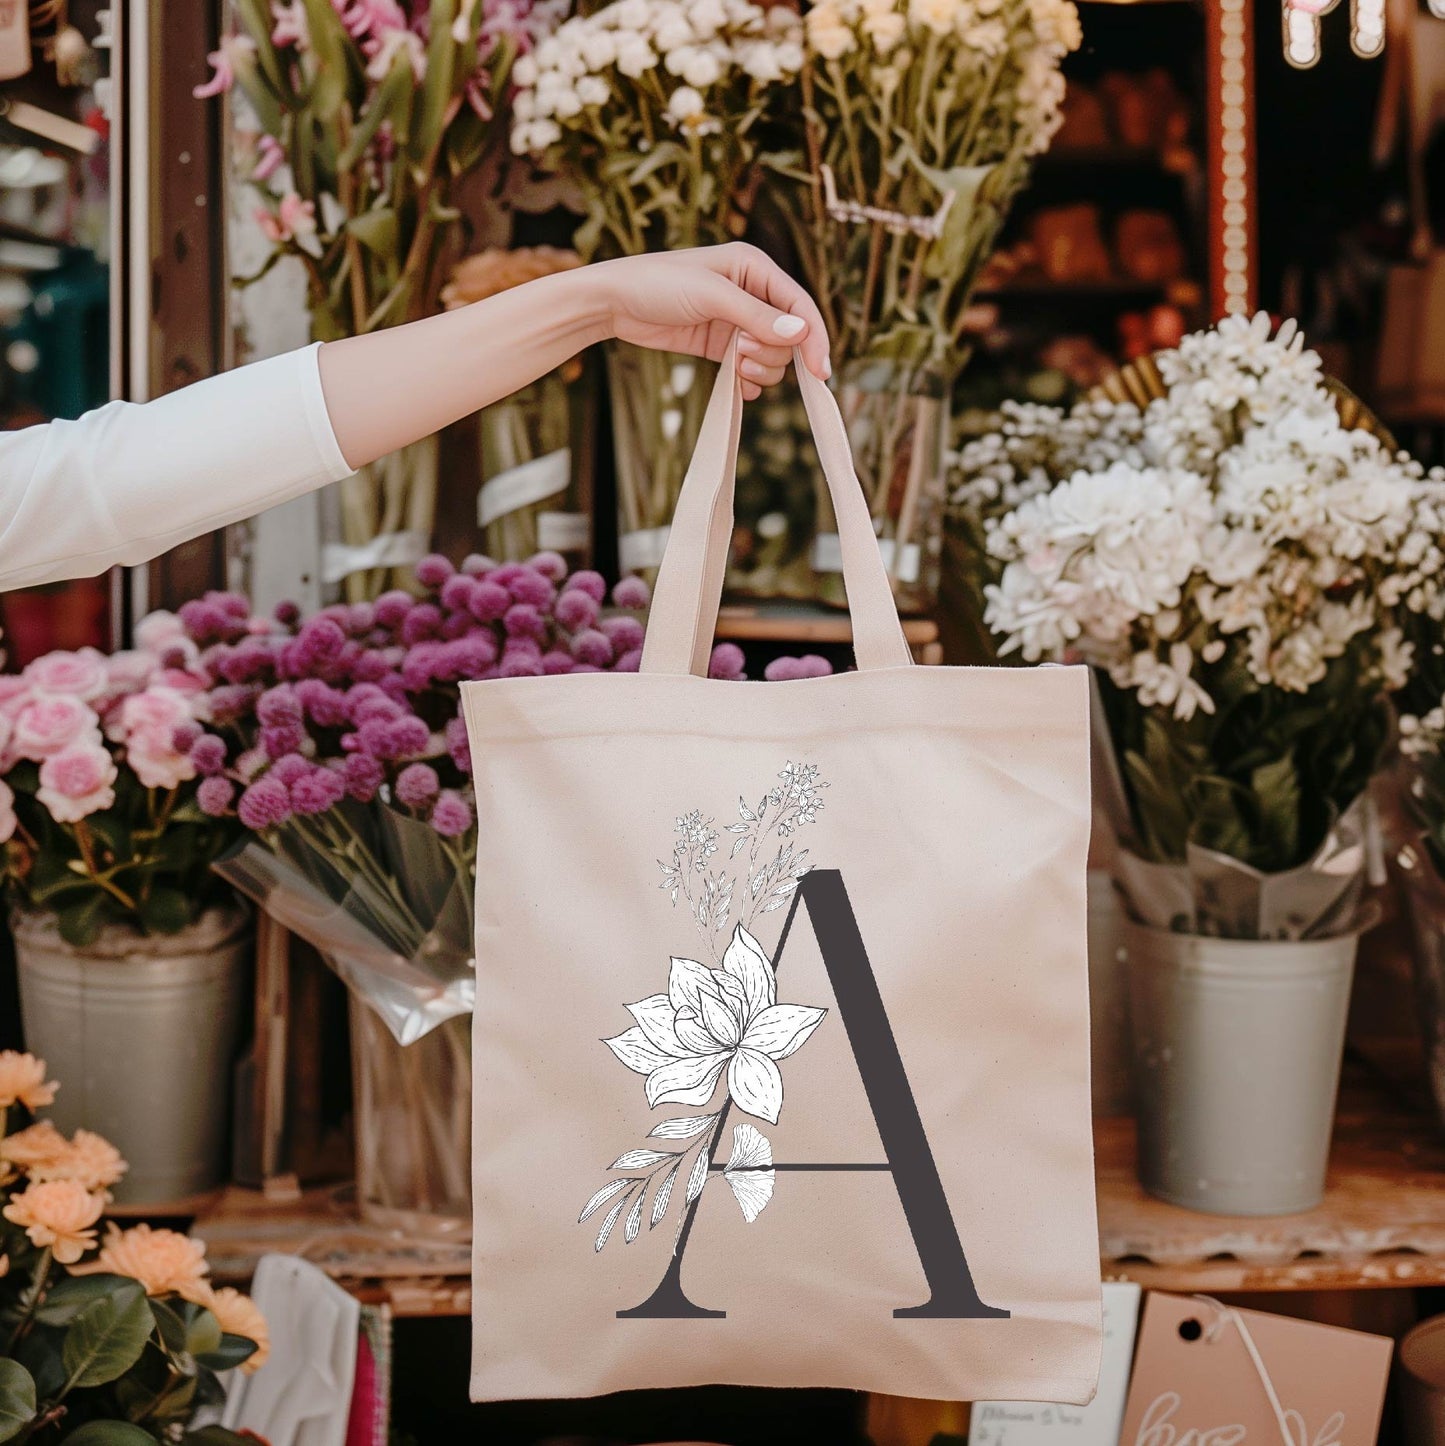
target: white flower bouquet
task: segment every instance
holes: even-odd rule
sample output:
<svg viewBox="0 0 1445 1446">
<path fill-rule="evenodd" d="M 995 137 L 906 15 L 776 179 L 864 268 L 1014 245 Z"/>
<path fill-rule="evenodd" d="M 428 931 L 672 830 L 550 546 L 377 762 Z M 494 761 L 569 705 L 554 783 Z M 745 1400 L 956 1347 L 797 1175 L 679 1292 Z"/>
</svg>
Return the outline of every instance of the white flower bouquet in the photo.
<svg viewBox="0 0 1445 1446">
<path fill-rule="evenodd" d="M 801 21 L 786 7 L 766 10 L 745 0 L 617 0 L 593 13 L 573 16 L 512 69 L 519 88 L 513 102 L 512 149 L 535 156 L 579 185 L 587 213 L 574 245 L 588 259 L 727 242 L 742 235 L 754 190 L 760 126 L 778 96 L 778 84 L 794 76 L 803 62 Z M 696 438 L 711 379 L 694 359 L 616 344 L 609 348 L 624 567 L 653 566 Z"/>
<path fill-rule="evenodd" d="M 769 158 L 788 184 L 779 206 L 833 337 L 840 399 L 858 467 L 902 605 L 923 606 L 934 590 L 943 501 L 943 453 L 952 384 L 965 358 L 970 295 L 1016 194 L 1059 125 L 1064 83 L 1059 64 L 1081 41 L 1079 22 L 1072 0 L 818 0 L 806 14 L 807 60 L 800 76 L 801 130 L 796 146 Z M 819 547 L 818 570 L 834 570 Z"/>
<path fill-rule="evenodd" d="M 1320 376 L 1319 360 L 1287 322 L 1274 337 L 1262 317 L 1227 319 L 1155 358 L 1159 394 L 1146 403 L 1085 401 L 1071 412 L 1012 407 L 997 432 L 963 448 L 956 503 L 968 526 L 985 539 L 984 621 L 1003 640 L 999 652 L 1033 661 L 1068 659 L 1094 665 L 1121 774 L 1127 850 L 1144 864 L 1187 865 L 1197 878 L 1206 862 L 1231 861 L 1255 878 L 1309 867 L 1338 848 L 1341 820 L 1361 796 L 1388 743 L 1389 700 L 1411 677 L 1415 649 L 1405 630 L 1445 616 L 1445 474 L 1428 474 L 1370 429 L 1345 425 L 1338 391 Z"/>
</svg>

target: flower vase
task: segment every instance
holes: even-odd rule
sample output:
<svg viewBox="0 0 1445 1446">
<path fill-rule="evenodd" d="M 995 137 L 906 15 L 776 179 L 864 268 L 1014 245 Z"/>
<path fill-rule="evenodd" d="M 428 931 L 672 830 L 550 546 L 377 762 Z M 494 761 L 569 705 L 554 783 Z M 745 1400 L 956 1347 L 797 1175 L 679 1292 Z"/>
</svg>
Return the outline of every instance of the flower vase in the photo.
<svg viewBox="0 0 1445 1446">
<path fill-rule="evenodd" d="M 477 423 L 482 484 L 478 494 L 478 521 L 486 554 L 498 561 L 524 561 L 542 550 L 560 552 L 578 565 L 586 565 L 590 551 L 591 527 L 587 508 L 577 494 L 577 476 L 574 464 L 574 397 L 582 371 L 579 364 L 570 363 L 480 413 Z"/>
<path fill-rule="evenodd" d="M 63 940 L 53 915 L 18 910 L 12 918 L 26 1045 L 64 1085 L 47 1114 L 67 1134 L 81 1127 L 101 1134 L 115 1145 L 130 1167 L 113 1192 L 118 1204 L 159 1206 L 181 1202 L 219 1186 L 226 1178 L 231 1076 L 248 1001 L 248 973 L 253 953 L 251 920 L 237 908 L 217 908 L 174 935 L 147 936 L 118 926 L 105 926 L 91 945 L 80 949 Z"/>
<path fill-rule="evenodd" d="M 694 449 L 717 367 L 693 357 L 641 348 L 622 341 L 608 344 L 607 362 L 618 500 L 619 562 L 621 569 L 652 579 L 660 562 L 675 504 Z"/>
<path fill-rule="evenodd" d="M 465 1239 L 470 1234 L 471 1015 L 450 1018 L 403 1047 L 379 1015 L 352 990 L 350 1003 L 358 1208 L 363 1220 L 425 1239 Z"/>
<path fill-rule="evenodd" d="M 882 360 L 862 360 L 841 367 L 835 387 L 853 455 L 854 466 L 867 499 L 898 606 L 906 614 L 927 611 L 937 598 L 941 562 L 950 389 L 945 369 L 929 364 L 909 365 Z M 841 554 L 832 509 L 825 490 L 820 490 L 813 560 L 819 595 L 827 602 L 842 604 Z"/>
<path fill-rule="evenodd" d="M 340 542 L 328 543 L 323 551 L 323 580 L 328 584 L 342 584 L 347 601 L 366 602 L 393 588 L 415 589 L 411 568 L 429 549 L 435 520 L 438 470 L 438 439 L 430 436 L 366 465 L 340 483 Z"/>
</svg>

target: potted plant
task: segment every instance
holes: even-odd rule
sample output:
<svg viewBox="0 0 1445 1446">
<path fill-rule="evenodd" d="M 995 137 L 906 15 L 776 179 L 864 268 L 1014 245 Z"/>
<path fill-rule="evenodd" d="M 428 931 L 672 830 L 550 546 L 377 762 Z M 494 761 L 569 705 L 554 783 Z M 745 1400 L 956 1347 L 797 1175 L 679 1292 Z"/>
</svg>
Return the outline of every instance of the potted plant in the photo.
<svg viewBox="0 0 1445 1446">
<path fill-rule="evenodd" d="M 0 1441 L 88 1446 L 153 1446 L 157 1439 L 198 1446 L 240 1445 L 246 1438 L 216 1426 L 190 1430 L 200 1409 L 225 1401 L 224 1372 L 258 1370 L 270 1351 L 267 1324 L 252 1300 L 235 1289 L 210 1285 L 203 1242 L 144 1224 L 123 1230 L 111 1223 L 100 1238 L 103 1214 L 128 1165 L 107 1139 L 81 1127 L 68 1136 L 38 1113 L 52 1103 L 58 1086 L 47 1079 L 45 1062 L 27 1053 L 0 1052 L 0 1307 Z"/>
<path fill-rule="evenodd" d="M 1366 788 L 1388 744 L 1390 696 L 1409 680 L 1414 660 L 1405 625 L 1441 607 L 1438 483 L 1393 448 L 1355 401 L 1327 381 L 1289 322 L 1274 336 L 1266 317 L 1228 319 L 1133 370 L 1105 398 L 1090 398 L 1068 413 L 1014 408 L 1007 429 L 966 449 L 961 499 L 985 539 L 991 575 L 981 583 L 986 625 L 1026 661 L 1070 659 L 1094 666 L 1106 739 L 1098 776 L 1120 840 L 1114 872 L 1132 920 L 1127 933 L 1143 1182 L 1154 1194 L 1197 1209 L 1244 1214 L 1287 1213 L 1314 1205 L 1323 1187 L 1356 938 L 1371 916 L 1365 899 L 1372 827 Z"/>
<path fill-rule="evenodd" d="M 767 159 L 784 184 L 776 198 L 833 339 L 837 389 L 855 460 L 902 606 L 925 607 L 937 593 L 950 396 L 969 349 L 970 299 L 1014 198 L 1061 123 L 1062 59 L 1082 41 L 1078 14 L 1069 0 L 820 0 L 805 15 L 806 47 L 788 136 Z M 823 525 L 814 565 L 835 593 L 841 568 L 827 500 L 819 498 Z"/>
<path fill-rule="evenodd" d="M 765 121 L 783 83 L 795 75 L 803 59 L 800 21 L 787 5 L 765 9 L 746 0 L 689 0 L 655 5 L 646 0 L 615 0 L 589 14 L 574 15 L 514 66 L 512 147 L 576 182 L 582 194 L 586 215 L 573 243 L 586 260 L 720 243 L 742 236 L 757 188 L 756 166 Z M 607 345 L 619 508 L 619 555 L 623 569 L 650 572 L 659 563 L 666 532 L 711 388 L 710 367 L 696 359 L 613 341 Z"/>
<path fill-rule="evenodd" d="M 202 682 L 192 669 L 197 651 L 168 614 L 154 614 L 137 626 L 137 648 L 108 657 L 92 650 L 48 654 L 0 684 L 0 837 L 4 841 L 3 876 L 15 940 L 25 1038 L 64 1074 L 70 1085 L 55 1108 L 56 1124 L 69 1131 L 85 1120 L 119 1143 L 132 1166 L 118 1193 L 126 1202 L 171 1202 L 215 1186 L 223 1176 L 231 1063 L 244 1014 L 250 935 L 249 917 L 209 867 L 236 835 L 235 823 L 207 816 L 197 805 L 198 775 L 187 752 L 203 731 Z"/>
<path fill-rule="evenodd" d="M 346 6 L 319 0 L 243 0 L 234 8 L 240 29 L 211 56 L 215 74 L 195 91 L 199 97 L 219 96 L 236 86 L 244 95 L 257 128 L 248 176 L 257 196 L 256 221 L 273 249 L 259 276 L 282 257 L 293 257 L 306 271 L 313 336 L 321 340 L 357 335 L 416 319 L 435 310 L 449 252 L 454 257 L 464 218 L 455 203 L 455 188 L 499 142 L 511 68 L 566 8 L 555 0 L 519 0 L 504 5 L 467 0 L 374 0 Z M 364 468 L 341 486 L 347 592 L 354 601 L 373 596 L 396 582 L 427 549 L 435 513 L 437 452 L 432 438 Z"/>
</svg>

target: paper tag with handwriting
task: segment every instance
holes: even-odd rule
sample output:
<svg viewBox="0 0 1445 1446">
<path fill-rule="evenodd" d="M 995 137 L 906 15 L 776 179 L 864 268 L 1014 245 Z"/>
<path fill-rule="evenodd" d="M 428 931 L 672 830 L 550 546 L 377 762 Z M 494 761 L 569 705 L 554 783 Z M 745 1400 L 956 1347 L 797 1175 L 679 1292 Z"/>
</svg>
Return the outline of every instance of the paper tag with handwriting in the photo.
<svg viewBox="0 0 1445 1446">
<path fill-rule="evenodd" d="M 1252 1310 L 1226 1311 L 1204 1299 L 1150 1293 L 1145 1306 L 1120 1446 L 1283 1446 L 1286 1432 L 1291 1446 L 1375 1446 L 1393 1349 L 1391 1339 Z"/>
<path fill-rule="evenodd" d="M 1106 1282 L 1103 1286 L 1103 1320 L 1104 1342 L 1098 1393 L 1092 1403 L 1083 1407 L 1013 1402 L 975 1403 L 970 1417 L 969 1446 L 1085 1446 L 1116 1446 L 1119 1438 L 1140 1303 L 1140 1286 L 1131 1282 Z"/>
</svg>

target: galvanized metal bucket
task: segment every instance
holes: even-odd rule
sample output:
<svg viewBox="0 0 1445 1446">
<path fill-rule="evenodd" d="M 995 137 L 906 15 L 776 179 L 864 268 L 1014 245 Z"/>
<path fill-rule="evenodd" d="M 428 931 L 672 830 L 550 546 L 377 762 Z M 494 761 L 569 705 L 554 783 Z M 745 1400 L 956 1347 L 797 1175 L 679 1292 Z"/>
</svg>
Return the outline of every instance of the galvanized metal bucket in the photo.
<svg viewBox="0 0 1445 1446">
<path fill-rule="evenodd" d="M 129 1171 L 114 1192 L 117 1203 L 150 1205 L 178 1201 L 215 1187 L 225 1178 L 231 1080 L 246 1000 L 252 936 L 249 918 L 237 909 L 214 909 L 178 935 L 149 937 L 118 928 L 106 928 L 89 949 L 76 949 L 61 939 L 52 915 L 19 913 L 13 919 L 25 1041 L 61 1086 L 47 1114 L 64 1133 L 82 1127 L 107 1137 L 128 1161 Z"/>
<path fill-rule="evenodd" d="M 1313 1208 L 1323 1193 L 1358 934 L 1297 941 L 1233 940 L 1179 934 L 1128 922 L 1124 934 L 1129 967 L 1139 1141 L 1138 1172 L 1145 1189 L 1166 1201 L 1207 1213 L 1254 1216 L 1289 1214 Z"/>
</svg>

